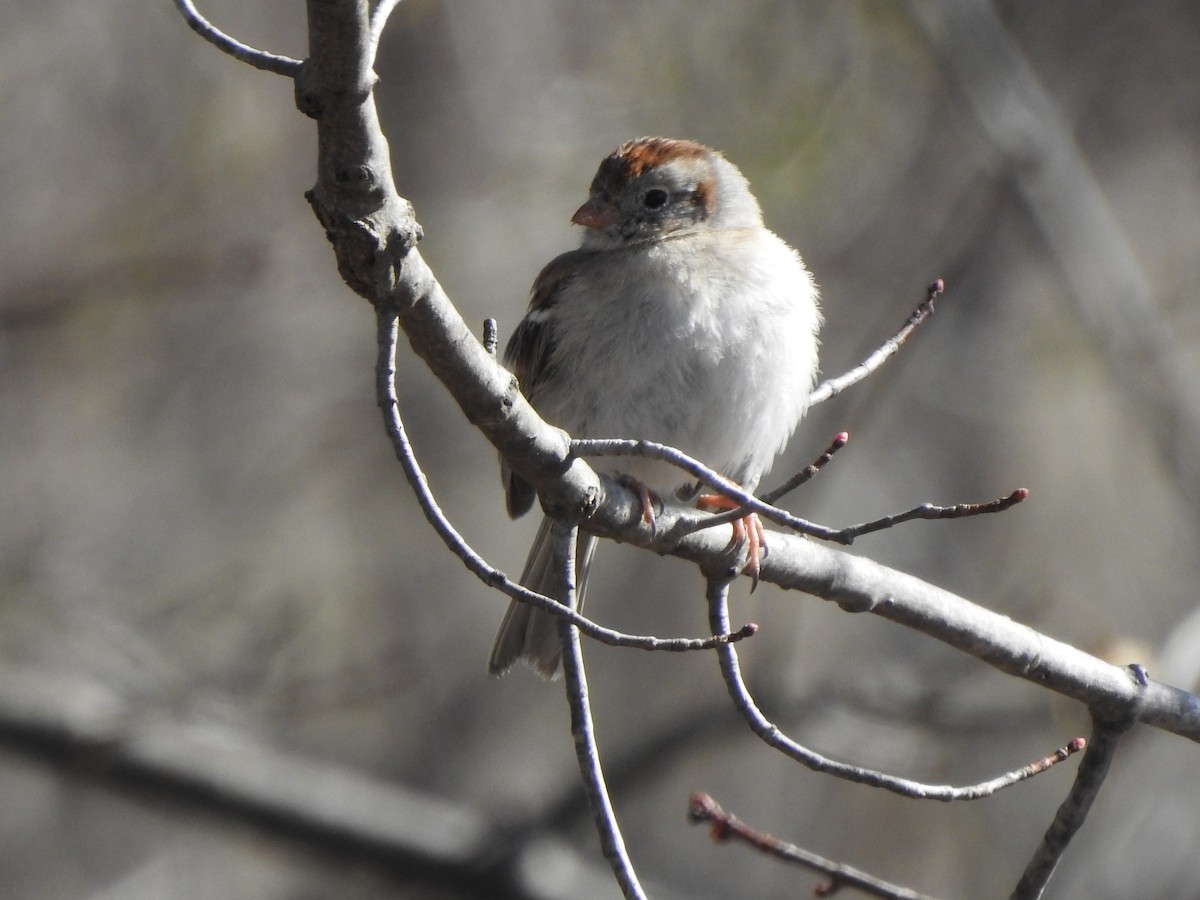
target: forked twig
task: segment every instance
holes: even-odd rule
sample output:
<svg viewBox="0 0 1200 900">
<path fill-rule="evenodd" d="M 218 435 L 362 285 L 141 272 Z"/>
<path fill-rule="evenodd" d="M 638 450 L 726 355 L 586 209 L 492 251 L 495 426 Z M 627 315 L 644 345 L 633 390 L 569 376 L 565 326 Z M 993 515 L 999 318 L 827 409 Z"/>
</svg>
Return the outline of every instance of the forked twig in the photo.
<svg viewBox="0 0 1200 900">
<path fill-rule="evenodd" d="M 710 834 L 714 841 L 722 842 L 736 839 L 767 854 L 787 862 L 803 866 L 829 878 L 829 884 L 817 888 L 814 892 L 819 897 L 831 896 L 843 887 L 855 888 L 869 895 L 887 900 L 933 900 L 929 896 L 884 881 L 852 867 L 828 859 L 751 827 L 724 809 L 708 794 L 696 793 L 689 800 L 688 818 L 693 824 L 711 823 Z"/>
<path fill-rule="evenodd" d="M 887 516 L 862 524 L 845 528 L 839 533 L 848 539 L 844 542 L 848 544 L 861 535 L 886 529 L 903 522 L 917 520 L 954 519 L 1001 512 L 1027 499 L 1030 492 L 1025 488 L 1019 488 L 1007 496 L 982 503 L 970 503 L 942 506 L 926 503 L 898 514 Z"/>
<path fill-rule="evenodd" d="M 914 310 L 900 330 L 856 367 L 843 375 L 823 382 L 814 389 L 809 398 L 809 407 L 829 399 L 863 380 L 878 369 L 906 343 L 920 326 L 933 314 L 936 301 L 945 293 L 945 281 L 938 277 L 928 286 L 925 300 Z"/>
<path fill-rule="evenodd" d="M 259 69 L 288 77 L 295 77 L 303 65 L 302 61 L 285 56 L 273 54 L 251 47 L 238 41 L 220 30 L 199 13 L 192 0 L 174 0 L 175 4 L 193 31 L 225 53 L 240 61 Z"/>
<path fill-rule="evenodd" d="M 735 648 L 729 645 L 716 647 L 723 677 L 734 704 L 754 733 L 767 744 L 814 771 L 827 773 L 846 780 L 884 789 L 906 797 L 947 801 L 972 800 L 985 797 L 1039 774 L 1084 748 L 1087 743 L 1077 738 L 1049 756 L 989 780 L 970 786 L 931 785 L 832 760 L 798 743 L 786 735 L 766 717 L 754 700 L 741 674 L 739 659 Z M 728 577 L 709 577 L 707 592 L 710 626 L 716 633 L 725 630 L 728 620 L 728 594 L 731 581 Z"/>
</svg>

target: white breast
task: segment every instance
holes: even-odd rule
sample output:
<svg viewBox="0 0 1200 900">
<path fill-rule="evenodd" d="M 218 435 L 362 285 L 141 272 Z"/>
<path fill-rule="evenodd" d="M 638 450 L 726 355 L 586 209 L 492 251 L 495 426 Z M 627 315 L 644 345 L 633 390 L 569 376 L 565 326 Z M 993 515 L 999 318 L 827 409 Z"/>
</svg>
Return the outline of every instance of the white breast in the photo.
<svg viewBox="0 0 1200 900">
<path fill-rule="evenodd" d="M 543 415 L 578 437 L 641 438 L 672 445 L 752 489 L 785 444 L 804 413 L 815 375 L 820 317 L 813 280 L 796 253 L 768 230 L 722 231 L 595 255 L 583 273 L 564 288 L 556 309 L 554 363 L 558 372 L 536 403 Z M 600 460 L 609 470 L 634 476 L 665 498 L 691 479 L 675 468 L 631 457 Z"/>
</svg>

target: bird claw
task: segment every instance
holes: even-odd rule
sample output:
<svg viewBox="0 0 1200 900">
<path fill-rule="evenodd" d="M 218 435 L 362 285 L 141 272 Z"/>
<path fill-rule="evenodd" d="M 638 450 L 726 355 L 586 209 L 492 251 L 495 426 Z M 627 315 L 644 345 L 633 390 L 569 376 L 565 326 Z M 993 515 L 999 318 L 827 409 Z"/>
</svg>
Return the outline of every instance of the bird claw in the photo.
<svg viewBox="0 0 1200 900">
<path fill-rule="evenodd" d="M 618 477 L 617 481 L 637 493 L 640 501 L 643 521 L 649 526 L 652 538 L 657 535 L 657 521 L 654 504 L 657 497 L 645 484 L 629 476 L 622 475 Z"/>
<path fill-rule="evenodd" d="M 739 547 L 745 545 L 747 550 L 747 562 L 742 572 L 751 578 L 751 593 L 758 587 L 761 571 L 761 562 L 766 556 L 768 551 L 765 530 L 761 520 L 757 513 L 752 512 L 747 515 L 732 522 L 732 532 L 731 545 Z M 697 503 L 698 508 L 714 511 L 736 509 L 741 505 L 724 496 L 703 496 Z"/>
<path fill-rule="evenodd" d="M 733 542 L 738 545 L 747 544 L 748 561 L 742 572 L 751 578 L 751 594 L 755 591 L 759 583 L 762 561 L 767 553 L 765 530 L 757 513 L 751 513 L 733 523 Z"/>
</svg>

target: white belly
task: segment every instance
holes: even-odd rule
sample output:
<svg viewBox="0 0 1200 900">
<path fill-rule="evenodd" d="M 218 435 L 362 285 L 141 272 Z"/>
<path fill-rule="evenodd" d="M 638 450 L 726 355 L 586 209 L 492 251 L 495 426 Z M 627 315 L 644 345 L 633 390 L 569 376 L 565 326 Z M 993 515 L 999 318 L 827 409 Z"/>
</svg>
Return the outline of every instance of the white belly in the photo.
<svg viewBox="0 0 1200 900">
<path fill-rule="evenodd" d="M 641 252 L 629 278 L 603 283 L 603 290 L 564 291 L 556 332 L 555 363 L 560 369 L 552 387 L 534 401 L 544 416 L 579 437 L 647 439 L 674 446 L 751 489 L 786 443 L 804 411 L 816 371 L 818 312 L 812 280 L 795 253 L 771 233 L 762 230 L 749 246 L 736 247 L 725 265 L 721 254 L 709 254 L 695 266 L 684 265 L 671 242 Z M 672 467 L 631 456 L 595 460 L 600 469 L 632 475 L 665 498 L 692 479 Z"/>
</svg>

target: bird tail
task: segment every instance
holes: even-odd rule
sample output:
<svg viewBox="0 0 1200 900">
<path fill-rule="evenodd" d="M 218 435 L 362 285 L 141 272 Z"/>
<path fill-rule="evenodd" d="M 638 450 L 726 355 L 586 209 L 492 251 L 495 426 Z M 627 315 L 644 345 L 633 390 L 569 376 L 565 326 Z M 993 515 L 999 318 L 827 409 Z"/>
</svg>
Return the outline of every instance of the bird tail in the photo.
<svg viewBox="0 0 1200 900">
<path fill-rule="evenodd" d="M 493 676 L 503 676 L 516 662 L 525 662 L 546 678 L 557 678 L 561 667 L 562 651 L 556 616 L 515 600 L 510 605 L 499 630 L 489 663 L 489 673 Z M 521 585 L 563 603 L 566 596 L 565 579 L 556 562 L 566 555 L 556 542 L 569 540 L 568 534 L 554 528 L 552 519 L 543 518 L 520 580 Z M 594 536 L 578 531 L 575 561 L 575 577 L 577 608 L 581 609 L 584 600 L 588 571 L 598 541 Z"/>
</svg>

